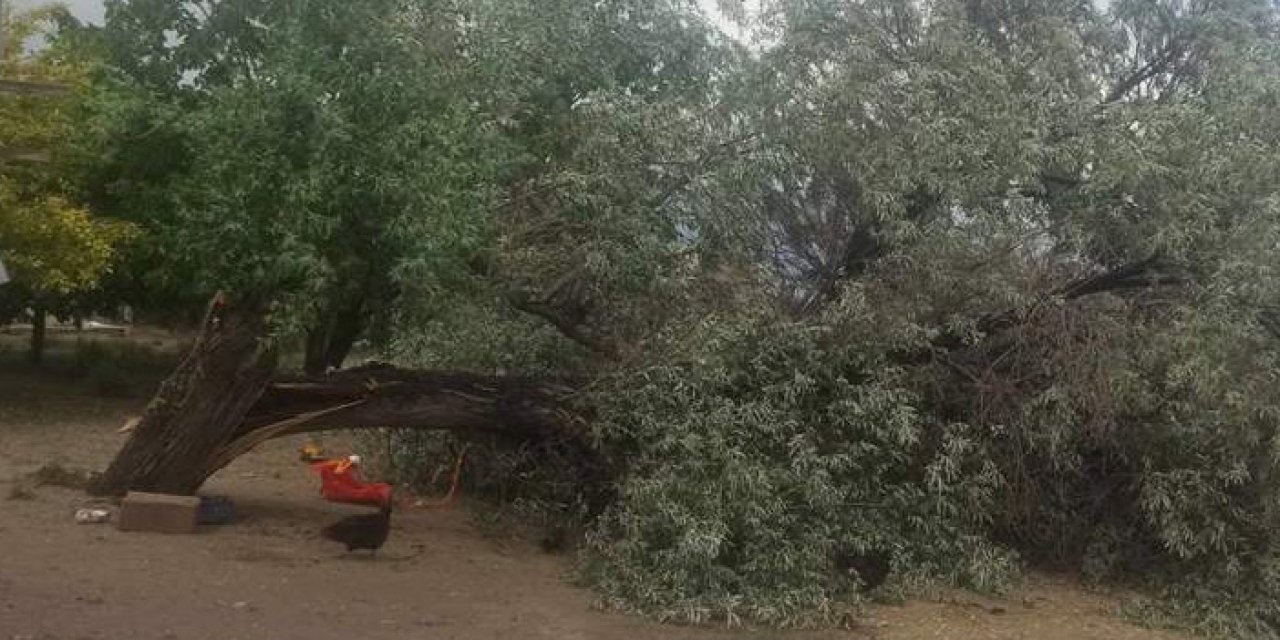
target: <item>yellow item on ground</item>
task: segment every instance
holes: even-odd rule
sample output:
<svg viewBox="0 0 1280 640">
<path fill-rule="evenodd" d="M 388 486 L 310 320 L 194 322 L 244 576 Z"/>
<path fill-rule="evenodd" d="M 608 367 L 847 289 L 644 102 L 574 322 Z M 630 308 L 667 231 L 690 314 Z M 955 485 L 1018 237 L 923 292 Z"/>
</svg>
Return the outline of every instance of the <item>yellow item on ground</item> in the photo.
<svg viewBox="0 0 1280 640">
<path fill-rule="evenodd" d="M 299 451 L 301 460 L 308 463 L 317 462 L 324 459 L 324 448 L 319 444 L 312 442 L 308 442 L 303 444 Z"/>
</svg>

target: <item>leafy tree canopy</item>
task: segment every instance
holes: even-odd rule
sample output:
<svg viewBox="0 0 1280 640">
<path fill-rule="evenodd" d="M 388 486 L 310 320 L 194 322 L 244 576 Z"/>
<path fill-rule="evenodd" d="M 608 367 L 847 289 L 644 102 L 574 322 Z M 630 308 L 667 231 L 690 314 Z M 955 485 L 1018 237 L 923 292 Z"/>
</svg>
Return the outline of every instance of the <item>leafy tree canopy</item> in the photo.
<svg viewBox="0 0 1280 640">
<path fill-rule="evenodd" d="M 0 251 L 14 279 L 0 294 L 0 316 L 11 317 L 27 305 L 42 310 L 95 288 L 115 264 L 122 244 L 134 234 L 132 228 L 124 223 L 91 215 L 78 198 L 77 166 L 81 142 L 87 137 L 82 109 L 96 61 L 91 52 L 58 39 L 62 31 L 76 29 L 75 22 L 60 9 L 46 7 L 7 18 L 5 48 L 0 54 L 0 78 L 24 84 L 0 95 Z M 25 51 L 26 42 L 44 38 L 56 43 L 35 52 Z"/>
<path fill-rule="evenodd" d="M 721 3 L 747 34 L 746 46 L 724 36 L 688 2 L 433 0 L 177 2 L 114 1 L 95 45 L 110 62 L 92 84 L 106 161 L 92 171 L 91 202 L 131 218 L 147 233 L 150 265 L 205 292 L 226 287 L 271 309 L 275 333 L 346 337 L 380 328 L 392 356 L 409 364 L 574 374 L 592 381 L 578 397 L 602 448 L 616 460 L 616 501 L 592 523 L 583 566 L 608 603 L 668 619 L 838 623 L 858 604 L 862 560 L 887 557 L 897 589 L 930 579 L 998 590 L 1025 560 L 1075 563 L 1093 577 L 1143 578 L 1171 601 L 1194 602 L 1198 623 L 1233 634 L 1276 635 L 1276 458 L 1277 194 L 1280 44 L 1275 6 L 1260 0 L 1166 1 L 828 0 Z"/>
</svg>

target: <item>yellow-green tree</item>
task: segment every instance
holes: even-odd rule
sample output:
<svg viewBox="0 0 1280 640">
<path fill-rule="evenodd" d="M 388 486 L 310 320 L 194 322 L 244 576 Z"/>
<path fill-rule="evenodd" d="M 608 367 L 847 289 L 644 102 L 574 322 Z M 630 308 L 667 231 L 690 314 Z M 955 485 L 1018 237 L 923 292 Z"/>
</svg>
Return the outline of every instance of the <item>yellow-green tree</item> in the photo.
<svg viewBox="0 0 1280 640">
<path fill-rule="evenodd" d="M 93 216 L 73 198 L 75 172 L 69 169 L 77 142 L 83 135 L 78 116 L 80 99 L 87 87 L 93 59 L 85 50 L 64 44 L 27 51 L 30 42 L 51 39 L 69 18 L 59 7 L 45 7 L 4 19 L 5 40 L 0 57 L 0 143 L 0 254 L 13 280 L 0 289 L 0 315 L 10 317 L 27 307 L 33 311 L 31 357 L 36 363 L 42 358 L 46 312 L 60 298 L 92 289 L 111 266 L 121 243 L 132 234 L 130 225 Z"/>
<path fill-rule="evenodd" d="M 5 258 L 12 277 L 38 291 L 53 294 L 68 294 L 94 286 L 102 273 L 110 267 L 120 242 L 129 235 L 129 227 L 124 223 L 94 219 L 85 208 L 75 206 L 63 197 L 55 195 L 25 201 L 16 195 L 13 187 L 0 180 L 0 243 L 5 249 Z"/>
</svg>

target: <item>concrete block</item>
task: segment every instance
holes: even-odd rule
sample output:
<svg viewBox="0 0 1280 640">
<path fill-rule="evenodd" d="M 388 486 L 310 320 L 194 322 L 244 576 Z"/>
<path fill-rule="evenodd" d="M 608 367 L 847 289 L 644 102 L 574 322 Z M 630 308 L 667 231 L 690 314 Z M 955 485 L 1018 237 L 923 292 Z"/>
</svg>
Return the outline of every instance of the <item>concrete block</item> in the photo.
<svg viewBox="0 0 1280 640">
<path fill-rule="evenodd" d="M 194 496 L 181 496 L 129 491 L 122 502 L 118 522 L 118 528 L 123 531 L 144 531 L 168 533 L 192 533 L 196 530 L 200 499 Z"/>
</svg>

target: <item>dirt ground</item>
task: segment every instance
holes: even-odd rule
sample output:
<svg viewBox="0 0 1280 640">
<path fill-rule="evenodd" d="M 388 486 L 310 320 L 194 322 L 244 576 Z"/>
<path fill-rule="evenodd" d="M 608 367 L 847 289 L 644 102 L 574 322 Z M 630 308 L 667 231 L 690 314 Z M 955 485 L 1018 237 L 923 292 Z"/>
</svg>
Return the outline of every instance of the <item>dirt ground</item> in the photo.
<svg viewBox="0 0 1280 640">
<path fill-rule="evenodd" d="M 106 399 L 64 388 L 38 376 L 0 372 L 0 639 L 216 640 L 314 640 L 318 638 L 474 640 L 496 638 L 620 640 L 754 638 L 921 640 L 925 639 L 988 640 L 1043 639 L 1156 640 L 1182 637 L 1133 627 L 1110 615 L 1115 603 L 1061 581 L 1036 576 L 1008 599 L 995 600 L 959 593 L 940 601 L 876 607 L 869 622 L 858 630 L 790 633 L 673 627 L 592 609 L 590 592 L 572 585 L 568 557 L 544 554 L 531 541 L 482 535 L 472 526 L 464 505 L 447 510 L 409 510 L 396 513 L 391 538 L 376 559 L 347 554 L 316 535 L 320 526 L 357 509 L 320 500 L 315 479 L 296 459 L 297 440 L 275 441 L 242 458 L 212 479 L 205 491 L 232 497 L 238 516 L 236 523 L 188 536 L 122 533 L 110 525 L 76 525 L 71 514 L 90 499 L 72 490 L 42 486 L 23 499 L 10 496 L 21 477 L 49 461 L 82 468 L 102 468 L 125 437 L 115 430 L 144 405 L 141 399 Z"/>
</svg>

